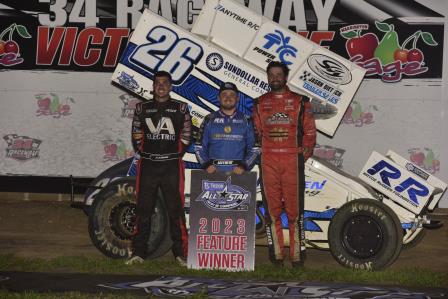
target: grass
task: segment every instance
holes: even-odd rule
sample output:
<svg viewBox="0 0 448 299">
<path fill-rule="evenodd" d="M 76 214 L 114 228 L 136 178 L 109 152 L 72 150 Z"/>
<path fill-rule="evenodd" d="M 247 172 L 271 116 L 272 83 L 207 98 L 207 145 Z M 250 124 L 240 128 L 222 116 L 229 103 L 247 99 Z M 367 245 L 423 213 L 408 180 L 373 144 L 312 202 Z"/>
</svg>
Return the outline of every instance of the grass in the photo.
<svg viewBox="0 0 448 299">
<path fill-rule="evenodd" d="M 448 272 L 438 272 L 414 268 L 409 268 L 397 270 L 388 270 L 372 272 L 342 268 L 324 268 L 316 269 L 310 268 L 294 269 L 285 267 L 281 268 L 275 267 L 268 264 L 257 266 L 254 272 L 230 272 L 211 270 L 193 270 L 180 267 L 174 261 L 160 260 L 151 260 L 140 265 L 126 266 L 122 260 L 115 260 L 104 257 L 61 257 L 49 260 L 32 258 L 22 258 L 10 255 L 0 255 L 0 271 L 56 272 L 65 273 L 71 272 L 82 273 L 153 275 L 177 275 L 194 277 L 205 277 L 209 278 L 243 280 L 296 281 L 316 281 L 327 282 L 406 286 L 432 288 L 448 286 Z"/>
</svg>

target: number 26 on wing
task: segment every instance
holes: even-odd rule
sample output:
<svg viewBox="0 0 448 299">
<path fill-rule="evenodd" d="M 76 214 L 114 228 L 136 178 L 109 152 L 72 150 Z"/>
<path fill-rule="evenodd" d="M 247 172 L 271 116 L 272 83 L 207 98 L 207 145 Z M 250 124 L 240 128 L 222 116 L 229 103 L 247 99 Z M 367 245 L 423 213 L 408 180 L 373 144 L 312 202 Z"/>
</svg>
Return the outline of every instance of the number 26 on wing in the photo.
<svg viewBox="0 0 448 299">
<path fill-rule="evenodd" d="M 147 42 L 136 47 L 130 55 L 128 59 L 130 64 L 138 68 L 134 69 L 143 75 L 148 72 L 153 74 L 158 71 L 166 71 L 172 74 L 173 84 L 180 84 L 185 80 L 195 66 L 200 60 L 203 55 L 203 50 L 201 46 L 189 39 L 183 38 L 179 38 L 178 34 L 169 28 L 162 26 L 156 26 L 150 30 L 146 37 Z"/>
</svg>

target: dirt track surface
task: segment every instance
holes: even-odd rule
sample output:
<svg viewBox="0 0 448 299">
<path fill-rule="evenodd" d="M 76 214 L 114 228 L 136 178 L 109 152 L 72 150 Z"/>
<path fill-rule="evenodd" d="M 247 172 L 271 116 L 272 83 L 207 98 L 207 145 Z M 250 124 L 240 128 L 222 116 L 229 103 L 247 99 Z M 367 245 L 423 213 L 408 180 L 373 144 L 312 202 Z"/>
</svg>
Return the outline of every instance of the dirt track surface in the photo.
<svg viewBox="0 0 448 299">
<path fill-rule="evenodd" d="M 3 199 L 0 193 L 0 254 L 14 253 L 16 256 L 25 257 L 52 258 L 62 256 L 98 256 L 102 255 L 91 243 L 88 233 L 88 219 L 82 210 L 70 208 L 67 201 L 60 202 L 40 200 L 25 201 L 21 199 Z M 429 230 L 423 240 L 416 247 L 402 251 L 398 259 L 389 269 L 394 269 L 414 267 L 443 272 L 448 272 L 448 223 L 439 230 Z M 305 266 L 311 268 L 332 267 L 342 267 L 332 258 L 330 251 L 308 250 L 308 258 Z M 267 248 L 263 246 L 256 246 L 256 265 L 267 263 Z M 172 259 L 171 253 L 167 253 L 162 259 Z"/>
</svg>

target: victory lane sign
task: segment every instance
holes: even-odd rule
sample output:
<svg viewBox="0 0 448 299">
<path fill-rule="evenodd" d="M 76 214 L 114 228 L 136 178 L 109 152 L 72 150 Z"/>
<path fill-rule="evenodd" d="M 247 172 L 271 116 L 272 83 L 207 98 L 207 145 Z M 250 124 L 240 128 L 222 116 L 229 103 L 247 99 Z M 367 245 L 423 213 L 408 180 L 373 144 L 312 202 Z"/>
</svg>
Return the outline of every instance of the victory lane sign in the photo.
<svg viewBox="0 0 448 299">
<path fill-rule="evenodd" d="M 229 176 L 224 173 L 209 174 L 201 170 L 193 170 L 191 174 L 190 221 L 188 267 L 195 269 L 215 269 L 233 271 L 254 270 L 255 246 L 256 183 L 256 173 L 248 172 L 241 175 L 233 175 Z"/>
</svg>

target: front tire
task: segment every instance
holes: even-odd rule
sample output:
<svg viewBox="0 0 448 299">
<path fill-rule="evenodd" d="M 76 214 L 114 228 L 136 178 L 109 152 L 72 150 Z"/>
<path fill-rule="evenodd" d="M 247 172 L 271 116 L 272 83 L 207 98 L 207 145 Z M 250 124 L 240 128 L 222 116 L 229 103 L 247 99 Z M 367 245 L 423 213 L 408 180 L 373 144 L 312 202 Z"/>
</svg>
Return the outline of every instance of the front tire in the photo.
<svg viewBox="0 0 448 299">
<path fill-rule="evenodd" d="M 368 270 L 379 270 L 384 268 L 393 263 L 399 255 L 402 247 L 403 233 L 399 219 L 393 211 L 386 205 L 378 201 L 371 199 L 358 199 L 345 204 L 339 209 L 330 223 L 328 237 L 331 252 L 334 258 L 342 265 L 349 268 Z"/>
<path fill-rule="evenodd" d="M 89 216 L 89 234 L 93 244 L 104 254 L 109 257 L 117 259 L 123 259 L 129 257 L 131 246 L 131 238 L 133 234 L 135 223 L 135 210 L 136 206 L 135 181 L 135 177 L 126 177 L 117 180 L 109 184 L 97 194 Z M 167 229 L 169 225 L 167 214 L 162 202 L 159 197 L 151 221 L 151 233 L 148 241 L 147 256 L 148 259 L 157 257 L 167 252 L 171 246 L 170 240 L 166 240 L 166 236 L 169 234 Z"/>
</svg>

